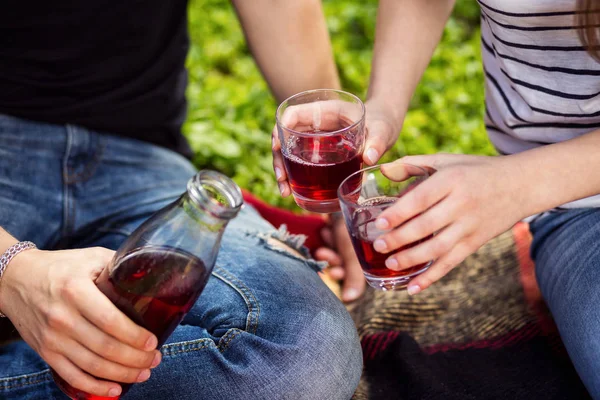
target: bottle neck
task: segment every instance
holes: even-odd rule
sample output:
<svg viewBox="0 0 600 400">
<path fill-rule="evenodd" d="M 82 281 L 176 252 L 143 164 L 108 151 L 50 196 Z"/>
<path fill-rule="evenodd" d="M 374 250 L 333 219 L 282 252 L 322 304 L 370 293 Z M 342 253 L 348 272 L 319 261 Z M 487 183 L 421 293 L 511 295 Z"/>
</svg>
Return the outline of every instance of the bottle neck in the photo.
<svg viewBox="0 0 600 400">
<path fill-rule="evenodd" d="M 215 171 L 205 170 L 201 170 L 193 177 L 188 181 L 187 192 L 183 197 L 184 207 L 191 217 L 202 223 L 206 226 L 215 229 L 219 229 L 225 225 L 238 214 L 243 204 L 243 198 L 240 188 L 229 178 L 222 174 Z"/>
</svg>

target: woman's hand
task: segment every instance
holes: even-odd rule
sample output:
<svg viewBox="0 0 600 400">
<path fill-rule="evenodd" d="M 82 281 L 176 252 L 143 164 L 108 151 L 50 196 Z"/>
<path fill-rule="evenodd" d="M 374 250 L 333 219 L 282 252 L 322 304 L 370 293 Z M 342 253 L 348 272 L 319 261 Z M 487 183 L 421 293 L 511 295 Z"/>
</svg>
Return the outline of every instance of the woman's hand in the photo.
<svg viewBox="0 0 600 400">
<path fill-rule="evenodd" d="M 435 260 L 428 270 L 410 281 L 408 287 L 409 294 L 415 294 L 429 287 L 489 240 L 507 230 L 528 214 L 526 183 L 520 181 L 521 174 L 510 156 L 496 157 L 439 154 L 428 156 L 408 156 L 397 161 L 424 167 L 433 168 L 436 172 L 382 213 L 376 220 L 377 229 L 391 230 L 374 241 L 374 248 L 381 253 L 392 253 L 399 248 L 429 237 L 435 233 L 433 237 L 421 243 L 392 255 L 386 261 L 386 266 L 393 270 L 400 270 Z"/>
<path fill-rule="evenodd" d="M 366 111 L 365 119 L 366 139 L 363 155 L 363 161 L 368 165 L 373 165 L 377 163 L 381 157 L 396 141 L 398 137 L 402 123 L 391 108 L 387 107 L 385 103 L 375 100 L 370 100 L 365 103 Z M 278 134 L 276 125 L 272 132 L 272 141 L 273 167 L 282 197 L 286 197 L 291 194 L 291 190 L 283 160 L 283 156 L 281 152 L 281 145 Z M 299 116 L 294 119 L 300 121 L 304 119 L 312 121 L 313 115 L 313 110 L 310 106 L 303 109 L 306 113 L 306 118 Z M 335 117 L 328 120 L 337 120 L 337 115 L 340 113 L 337 107 L 331 112 L 335 112 Z M 322 121 L 328 121 L 325 114 L 319 119 Z M 328 112 L 326 109 L 323 114 Z M 327 129 L 322 126 L 321 129 Z M 353 107 L 352 111 L 356 111 Z"/>
<path fill-rule="evenodd" d="M 0 302 L 3 306 L 3 312 L 8 316 L 23 338 L 59 375 L 75 388 L 100 396 L 118 396 L 122 389 L 116 382 L 132 383 L 145 381 L 150 377 L 150 369 L 158 365 L 161 359 L 160 352 L 156 350 L 157 338 L 150 332 L 138 326 L 114 306 L 96 287 L 95 281 L 113 257 L 114 252 L 103 248 L 91 248 L 82 250 L 51 251 L 29 250 L 17 255 L 10 263 L 0 284 Z"/>
</svg>

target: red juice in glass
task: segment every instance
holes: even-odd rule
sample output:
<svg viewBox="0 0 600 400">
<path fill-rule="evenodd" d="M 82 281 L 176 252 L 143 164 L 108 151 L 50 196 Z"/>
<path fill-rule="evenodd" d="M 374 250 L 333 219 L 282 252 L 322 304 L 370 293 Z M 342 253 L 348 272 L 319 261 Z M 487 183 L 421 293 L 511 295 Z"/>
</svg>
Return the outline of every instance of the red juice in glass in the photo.
<svg viewBox="0 0 600 400">
<path fill-rule="evenodd" d="M 284 161 L 292 189 L 297 196 L 314 200 L 337 200 L 337 190 L 341 182 L 347 177 L 361 168 L 362 164 L 362 156 L 353 145 L 340 136 L 332 136 L 319 138 L 303 137 L 295 137 L 287 144 L 284 153 Z M 356 187 L 360 181 L 356 179 Z M 316 133 L 314 130 L 306 133 Z"/>
<path fill-rule="evenodd" d="M 372 241 L 362 240 L 352 236 L 353 245 L 355 246 L 357 256 L 364 272 L 377 277 L 398 277 L 412 275 L 418 272 L 425 267 L 427 263 L 422 264 L 398 271 L 391 270 L 385 266 L 385 262 L 389 256 L 402 250 L 410 248 L 425 241 L 423 239 L 396 250 L 392 253 L 380 253 L 374 250 Z"/>
<path fill-rule="evenodd" d="M 338 195 L 345 222 L 352 240 L 352 244 L 368 284 L 372 287 L 379 290 L 401 290 L 405 288 L 410 280 L 427 269 L 432 261 L 398 271 L 390 270 L 385 265 L 385 261 L 393 254 L 417 245 L 431 238 L 432 235 L 385 254 L 375 251 L 373 244 L 377 238 L 388 232 L 376 229 L 375 222 L 382 212 L 393 205 L 395 208 L 405 206 L 401 198 L 417 188 L 429 175 L 428 171 L 420 167 L 399 161 L 365 168 L 346 178 L 341 184 L 338 190 Z"/>
<path fill-rule="evenodd" d="M 198 257 L 186 252 L 167 247 L 148 247 L 133 251 L 122 258 L 110 277 L 106 268 L 98 279 L 97 284 L 100 290 L 125 314 L 137 324 L 149 330 L 157 336 L 159 348 L 164 343 L 193 305 L 204 288 L 207 272 L 204 264 Z M 72 387 L 55 373 L 54 378 L 61 389 L 74 399 L 89 400 L 114 399 L 106 397 L 92 395 L 78 390 Z M 122 397 L 129 388 L 130 384 L 122 384 L 123 390 Z"/>
<path fill-rule="evenodd" d="M 362 155 L 365 139 L 365 107 L 361 100 L 352 94 L 336 90 L 324 89 L 304 91 L 290 97 L 279 105 L 276 115 L 278 136 L 285 168 L 294 198 L 298 206 L 311 212 L 328 213 L 339 211 L 340 207 L 337 197 L 337 190 L 342 181 L 362 167 Z"/>
<path fill-rule="evenodd" d="M 351 240 L 356 254 L 365 275 L 375 278 L 399 278 L 406 277 L 406 282 L 412 277 L 423 271 L 428 267 L 429 263 L 424 263 L 405 269 L 397 271 L 387 268 L 385 262 L 391 255 L 415 246 L 431 238 L 431 236 L 406 245 L 389 253 L 380 253 L 375 250 L 373 246 L 374 241 L 384 233 L 375 227 L 375 220 L 383 211 L 395 202 L 398 198 L 383 197 L 371 199 L 360 206 L 354 213 L 351 224 Z M 404 194 L 413 188 L 407 188 Z"/>
</svg>

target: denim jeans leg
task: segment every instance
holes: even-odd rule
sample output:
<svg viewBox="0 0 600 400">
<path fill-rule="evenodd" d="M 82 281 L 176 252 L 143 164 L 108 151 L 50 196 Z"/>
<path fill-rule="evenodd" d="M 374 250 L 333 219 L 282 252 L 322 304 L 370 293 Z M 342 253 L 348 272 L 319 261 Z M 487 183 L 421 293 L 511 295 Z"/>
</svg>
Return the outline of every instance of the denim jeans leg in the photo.
<svg viewBox="0 0 600 400">
<path fill-rule="evenodd" d="M 536 265 L 536 274 L 540 288 L 556 323 L 569 355 L 581 379 L 594 399 L 600 399 L 600 306 L 600 209 L 579 209 L 551 213 L 533 222 L 530 227 L 534 237 L 532 248 L 532 256 Z"/>
<path fill-rule="evenodd" d="M 298 255 L 284 243 L 271 226 L 249 207 L 227 227 L 214 273 L 201 297 L 163 348 L 164 358 L 148 382 L 134 386 L 128 394 L 127 399 L 296 399 L 349 399 L 356 387 L 362 368 L 361 350 L 355 327 L 344 307 L 321 281 L 315 271 L 315 263 Z M 63 165 L 63 175 L 50 176 L 38 169 L 40 152 L 28 150 L 28 146 L 17 146 L 31 161 L 20 177 L 7 163 L 4 168 L 12 173 L 17 186 L 28 179 L 52 180 L 53 188 L 36 204 L 37 196 L 20 198 L 18 202 L 42 209 L 50 204 L 56 205 L 49 217 L 50 222 L 57 220 L 61 248 L 102 245 L 114 249 L 151 214 L 176 198 L 185 188 L 185 183 L 195 171 L 190 163 L 174 153 L 147 144 L 73 128 L 55 127 L 54 132 L 44 132 L 44 136 L 60 150 L 50 155 L 52 165 Z M 45 363 L 23 341 L 0 347 L 0 398 L 10 400 L 65 399 L 52 382 Z M 5 215 L 4 221 L 18 219 L 13 226 L 33 226 L 28 213 Z M 29 132 L 29 139 L 36 139 L 37 124 L 23 121 Z M 21 228 L 20 239 L 28 239 L 34 229 Z M 45 204 L 46 198 L 57 198 L 58 202 Z M 4 195 L 6 204 L 15 202 L 12 197 Z M 19 193 L 10 186 L 11 193 Z"/>
<path fill-rule="evenodd" d="M 252 209 L 246 208 L 227 228 L 213 274 L 200 298 L 163 348 L 164 360 L 147 383 L 134 385 L 127 397 L 132 400 L 155 399 L 262 399 L 266 400 L 293 399 L 350 399 L 357 385 L 362 371 L 362 355 L 355 327 L 346 310 L 316 274 L 314 262 L 297 256 L 294 251 L 279 241 L 273 228 L 264 229 L 267 225 Z M 106 236 L 102 243 L 106 245 L 111 236 Z M 117 241 L 123 238 L 112 236 Z"/>
</svg>

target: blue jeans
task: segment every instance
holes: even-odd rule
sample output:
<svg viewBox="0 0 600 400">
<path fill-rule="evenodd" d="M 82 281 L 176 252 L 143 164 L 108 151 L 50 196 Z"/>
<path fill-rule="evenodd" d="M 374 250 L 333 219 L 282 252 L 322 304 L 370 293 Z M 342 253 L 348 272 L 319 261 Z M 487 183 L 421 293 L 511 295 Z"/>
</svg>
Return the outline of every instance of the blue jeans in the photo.
<svg viewBox="0 0 600 400">
<path fill-rule="evenodd" d="M 578 209 L 553 212 L 539 218 L 529 225 L 534 237 L 531 252 L 536 265 L 536 275 L 542 293 L 557 325 L 562 339 L 570 357 L 584 384 L 594 399 L 600 399 L 600 209 Z"/>
<path fill-rule="evenodd" d="M 127 400 L 168 399 L 349 399 L 358 384 L 362 368 L 362 354 L 355 327 L 347 311 L 315 273 L 316 263 L 288 250 L 284 236 L 247 206 L 227 228 L 213 274 L 201 297 L 162 349 L 163 361 L 146 383 L 134 385 L 126 396 Z M 98 246 L 114 249 L 141 223 L 153 213 L 174 200 L 185 190 L 187 181 L 195 172 L 193 166 L 178 154 L 149 144 L 90 131 L 80 127 L 45 124 L 0 115 L 0 225 L 20 240 L 31 240 L 44 250 Z M 18 341 L 0 347 L 0 399 L 34 400 L 67 399 L 53 383 L 48 366 L 25 342 Z"/>
</svg>

